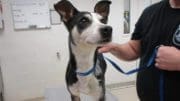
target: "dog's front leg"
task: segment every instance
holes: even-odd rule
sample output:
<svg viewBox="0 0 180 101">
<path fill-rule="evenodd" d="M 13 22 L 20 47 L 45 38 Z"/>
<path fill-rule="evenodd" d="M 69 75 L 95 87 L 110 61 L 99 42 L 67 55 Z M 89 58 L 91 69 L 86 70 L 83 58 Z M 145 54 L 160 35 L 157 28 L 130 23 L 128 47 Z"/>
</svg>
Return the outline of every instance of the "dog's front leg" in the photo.
<svg viewBox="0 0 180 101">
<path fill-rule="evenodd" d="M 94 96 L 94 101 L 106 101 L 105 98 L 105 96 L 100 97 Z"/>
<path fill-rule="evenodd" d="M 97 93 L 92 95 L 92 96 L 94 100 L 92 101 L 106 101 L 105 92 L 99 92 L 99 94 Z"/>
<path fill-rule="evenodd" d="M 106 101 L 105 98 L 106 100 L 105 95 L 101 96 L 97 101 Z"/>
<path fill-rule="evenodd" d="M 80 93 L 78 87 L 79 86 L 77 82 L 76 84 L 73 85 L 68 87 L 70 95 L 71 95 L 71 101 L 80 101 Z"/>
<path fill-rule="evenodd" d="M 74 101 L 80 101 L 80 97 L 78 96 L 71 95 L 71 100 Z"/>
</svg>

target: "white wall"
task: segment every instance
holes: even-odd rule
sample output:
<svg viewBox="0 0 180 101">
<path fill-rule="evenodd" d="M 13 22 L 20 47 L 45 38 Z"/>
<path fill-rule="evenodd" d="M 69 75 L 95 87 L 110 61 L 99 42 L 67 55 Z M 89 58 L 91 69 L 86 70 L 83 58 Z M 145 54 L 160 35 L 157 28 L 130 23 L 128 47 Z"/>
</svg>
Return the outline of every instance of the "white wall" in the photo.
<svg viewBox="0 0 180 101">
<path fill-rule="evenodd" d="M 5 94 L 5 101 L 21 101 L 24 99 L 42 96 L 45 88 L 50 86 L 61 85 L 64 81 L 64 75 L 66 67 L 66 63 L 68 56 L 63 54 L 68 52 L 67 47 L 67 32 L 62 25 L 52 26 L 52 28 L 47 30 L 37 30 L 15 31 L 13 29 L 13 25 L 10 5 L 10 1 L 4 0 L 3 5 L 5 25 L 5 29 L 1 32 L 0 37 L 0 57 L 2 70 L 3 74 Z M 60 51 L 61 56 L 61 60 L 56 59 L 56 52 Z"/>
<path fill-rule="evenodd" d="M 156 3 L 161 1 L 163 0 L 152 0 L 152 3 Z"/>
<path fill-rule="evenodd" d="M 10 1 L 8 0 L 2 0 L 4 13 L 5 29 L 2 31 L 0 31 L 0 64 L 2 69 L 3 75 L 5 94 L 5 101 L 22 101 L 26 99 L 44 96 L 43 95 L 46 87 L 53 87 L 57 86 L 64 85 L 64 77 L 66 68 L 66 64 L 68 59 L 68 51 L 67 38 L 68 34 L 66 30 L 63 25 L 64 24 L 58 25 L 52 25 L 51 29 L 37 30 L 33 30 L 15 31 L 13 28 L 13 24 L 11 12 Z M 114 42 L 123 43 L 130 39 L 130 35 L 124 35 L 123 32 L 123 0 L 113 0 L 111 7 L 111 12 L 109 24 L 113 26 L 114 31 L 113 34 Z M 127 77 L 121 74 L 111 67 L 109 67 L 106 76 L 107 84 L 130 81 L 135 79 L 135 75 Z M 89 10 L 93 11 L 93 6 L 97 0 L 77 0 L 72 0 L 75 5 L 84 10 Z M 134 2 L 132 10 L 133 11 L 131 21 L 133 27 L 140 13 L 135 13 L 140 9 L 133 9 L 137 6 L 136 0 L 131 0 Z M 120 65 L 127 67 L 126 70 L 130 69 L 130 67 L 134 67 L 136 65 L 135 62 L 128 63 L 117 60 Z M 52 5 L 58 0 L 49 0 L 50 8 L 52 8 Z M 56 53 L 60 51 L 60 59 L 57 58 Z"/>
</svg>

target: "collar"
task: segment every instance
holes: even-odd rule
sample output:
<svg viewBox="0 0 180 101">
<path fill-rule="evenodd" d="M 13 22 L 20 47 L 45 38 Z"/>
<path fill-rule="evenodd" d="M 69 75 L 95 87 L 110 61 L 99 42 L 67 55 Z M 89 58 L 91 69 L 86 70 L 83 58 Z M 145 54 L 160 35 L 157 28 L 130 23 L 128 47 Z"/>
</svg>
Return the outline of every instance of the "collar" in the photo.
<svg viewBox="0 0 180 101">
<path fill-rule="evenodd" d="M 95 64 L 92 68 L 87 71 L 83 72 L 77 72 L 76 70 L 76 74 L 80 76 L 87 76 L 93 73 L 94 73 L 95 69 L 96 69 L 96 65 Z"/>
</svg>

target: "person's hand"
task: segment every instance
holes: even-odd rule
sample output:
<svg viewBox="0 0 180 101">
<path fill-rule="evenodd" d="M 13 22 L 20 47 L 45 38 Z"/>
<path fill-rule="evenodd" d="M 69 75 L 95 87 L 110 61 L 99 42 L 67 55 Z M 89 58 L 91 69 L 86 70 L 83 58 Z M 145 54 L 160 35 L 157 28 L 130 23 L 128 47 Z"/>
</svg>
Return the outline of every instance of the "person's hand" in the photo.
<svg viewBox="0 0 180 101">
<path fill-rule="evenodd" d="M 156 60 L 155 66 L 160 69 L 164 70 L 173 71 L 180 71 L 180 50 L 174 47 L 170 46 L 163 46 L 159 47 L 157 54 L 157 56 L 155 62 Z"/>
<path fill-rule="evenodd" d="M 103 53 L 112 52 L 114 49 L 115 51 L 115 47 L 116 48 L 118 44 L 114 43 L 107 43 L 109 44 L 102 45 L 98 50 L 99 53 Z"/>
</svg>

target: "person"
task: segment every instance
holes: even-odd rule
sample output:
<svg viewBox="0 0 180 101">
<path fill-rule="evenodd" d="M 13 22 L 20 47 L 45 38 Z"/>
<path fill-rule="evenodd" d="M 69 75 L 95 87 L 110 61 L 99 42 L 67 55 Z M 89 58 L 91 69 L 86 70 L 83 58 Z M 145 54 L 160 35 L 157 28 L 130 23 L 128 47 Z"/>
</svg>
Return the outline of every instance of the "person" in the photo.
<svg viewBox="0 0 180 101">
<path fill-rule="evenodd" d="M 126 43 L 122 44 L 114 43 L 113 42 L 103 46 L 98 50 L 100 53 L 104 53 L 109 52 L 120 59 L 128 61 L 134 60 L 140 57 L 140 62 L 139 67 L 144 67 L 147 63 L 155 48 L 159 46 L 158 50 L 156 55 L 155 62 L 151 67 L 151 68 L 138 72 L 137 77 L 137 91 L 140 101 L 160 101 L 159 92 L 159 85 L 160 71 L 163 71 L 164 75 L 164 101 L 180 101 L 180 0 L 163 0 L 146 8 L 141 15 L 135 26 L 135 29 L 130 40 Z"/>
</svg>

